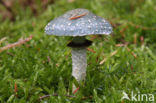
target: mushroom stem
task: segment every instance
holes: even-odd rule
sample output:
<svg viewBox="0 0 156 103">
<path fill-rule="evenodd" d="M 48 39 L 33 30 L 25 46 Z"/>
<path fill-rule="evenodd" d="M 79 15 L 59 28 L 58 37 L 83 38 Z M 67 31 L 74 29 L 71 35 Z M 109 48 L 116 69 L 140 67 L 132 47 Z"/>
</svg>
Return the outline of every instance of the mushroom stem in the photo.
<svg viewBox="0 0 156 103">
<path fill-rule="evenodd" d="M 87 39 L 83 36 L 77 36 L 73 38 L 73 43 L 78 44 L 84 44 L 86 40 Z"/>
<path fill-rule="evenodd" d="M 82 80 L 84 80 L 86 75 L 86 69 L 87 65 L 86 56 L 86 48 L 73 48 L 72 51 L 72 76 L 76 78 L 75 79 L 79 82 Z"/>
<path fill-rule="evenodd" d="M 86 48 L 85 47 L 83 48 L 72 48 L 72 76 L 79 82 L 83 80 L 85 80 L 86 72 L 87 63 L 86 56 Z M 73 86 L 73 90 L 75 90 L 76 89 L 74 84 Z"/>
<path fill-rule="evenodd" d="M 79 81 L 85 80 L 86 74 L 87 62 L 86 57 L 86 53 L 87 49 L 86 48 L 92 44 L 92 42 L 88 40 L 83 36 L 82 37 L 80 36 L 76 36 L 78 37 L 74 37 L 72 41 L 67 45 L 72 48 L 72 75 L 78 82 L 79 83 L 81 82 Z M 73 83 L 73 92 L 76 88 L 74 84 Z"/>
</svg>

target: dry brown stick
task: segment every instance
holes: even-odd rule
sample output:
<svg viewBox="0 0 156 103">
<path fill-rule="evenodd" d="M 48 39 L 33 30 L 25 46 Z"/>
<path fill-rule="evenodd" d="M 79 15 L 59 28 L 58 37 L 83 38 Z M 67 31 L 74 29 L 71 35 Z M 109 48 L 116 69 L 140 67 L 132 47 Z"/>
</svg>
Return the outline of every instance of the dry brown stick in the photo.
<svg viewBox="0 0 156 103">
<path fill-rule="evenodd" d="M 77 16 L 71 17 L 68 19 L 71 20 L 77 19 L 81 17 L 86 15 L 88 13 L 85 13 Z"/>
<path fill-rule="evenodd" d="M 90 99 L 94 97 L 92 96 L 88 96 L 90 97 L 84 97 L 80 100 L 84 100 L 90 98 Z"/>
<path fill-rule="evenodd" d="M 134 37 L 133 43 L 136 45 L 137 43 L 137 34 L 135 32 Z"/>
<path fill-rule="evenodd" d="M 141 43 L 141 45 L 144 45 L 144 37 L 142 36 L 140 37 Z"/>
<path fill-rule="evenodd" d="M 137 57 L 137 55 L 133 52 L 130 50 L 131 49 L 127 47 L 128 43 L 127 45 L 123 44 L 116 44 L 117 47 L 126 47 L 128 51 L 129 52 L 130 52 L 132 56 L 136 59 Z"/>
<path fill-rule="evenodd" d="M 116 44 L 116 47 L 123 47 L 128 46 L 128 43 L 124 44 Z"/>
<path fill-rule="evenodd" d="M 51 62 L 51 60 L 50 56 L 47 56 L 48 62 Z"/>
<path fill-rule="evenodd" d="M 29 37 L 23 40 L 24 39 L 19 40 L 19 41 L 12 44 L 8 44 L 7 46 L 0 48 L 0 52 L 1 52 L 8 49 L 18 46 L 19 46 L 31 40 L 32 39 L 32 35 L 29 36 Z"/>
<path fill-rule="evenodd" d="M 6 37 L 5 37 L 0 40 L 0 44 L 8 38 Z"/>
<path fill-rule="evenodd" d="M 14 92 L 16 97 L 18 97 L 18 87 L 16 83 L 14 85 Z"/>
<path fill-rule="evenodd" d="M 125 26 L 124 28 L 120 30 L 120 34 L 121 34 L 124 39 L 126 35 L 125 36 L 125 32 L 128 28 L 128 26 Z"/>
<path fill-rule="evenodd" d="M 132 26 L 133 26 L 137 28 L 140 28 L 144 30 L 156 30 L 156 27 L 148 27 L 136 24 L 135 24 L 132 22 L 127 22 Z"/>
<path fill-rule="evenodd" d="M 98 64 L 102 65 L 108 58 L 113 56 L 117 54 L 118 50 L 116 50 L 112 52 L 106 59 L 106 57 Z"/>
<path fill-rule="evenodd" d="M 96 51 L 92 50 L 94 49 L 88 48 L 87 49 L 87 50 L 93 53 L 96 53 Z"/>
<path fill-rule="evenodd" d="M 41 100 L 45 98 L 47 98 L 51 96 L 60 96 L 58 94 L 54 94 L 52 95 L 48 95 L 40 96 L 39 100 L 40 99 Z M 64 96 L 74 98 L 75 96 L 70 95 L 66 95 Z"/>
<path fill-rule="evenodd" d="M 128 52 L 130 52 L 132 56 L 136 59 L 137 57 L 138 56 L 127 47 Z"/>
<path fill-rule="evenodd" d="M 136 28 L 139 28 L 145 30 L 156 30 L 156 27 L 149 27 L 137 24 L 134 23 L 130 21 L 126 20 L 122 20 L 119 18 L 112 18 L 114 19 L 110 19 L 112 20 L 110 21 L 112 25 L 120 24 L 120 25 L 124 24 L 128 24 Z M 116 27 L 116 26 L 115 25 L 115 27 Z"/>
<path fill-rule="evenodd" d="M 39 99 L 41 100 L 45 98 L 52 96 L 50 95 L 43 95 L 45 96 L 40 96 Z"/>
<path fill-rule="evenodd" d="M 40 100 L 47 98 L 51 96 L 60 96 L 58 94 L 54 94 L 52 95 L 48 95 L 40 96 L 39 99 Z M 89 97 L 84 97 L 80 99 L 83 100 L 84 100 L 88 98 L 93 98 L 93 96 L 87 96 Z M 65 95 L 66 97 L 75 98 L 77 96 L 69 95 Z"/>
</svg>

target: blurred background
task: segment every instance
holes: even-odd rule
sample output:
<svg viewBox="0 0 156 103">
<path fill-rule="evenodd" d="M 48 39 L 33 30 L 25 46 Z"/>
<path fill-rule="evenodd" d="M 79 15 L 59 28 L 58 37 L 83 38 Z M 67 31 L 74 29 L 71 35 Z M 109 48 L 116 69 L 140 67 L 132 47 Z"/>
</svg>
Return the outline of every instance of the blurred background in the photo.
<svg viewBox="0 0 156 103">
<path fill-rule="evenodd" d="M 3 20 L 6 19 L 10 19 L 11 21 L 15 21 L 16 17 L 19 16 L 24 16 L 26 12 L 27 11 L 29 15 L 30 17 L 30 15 L 35 16 L 44 11 L 45 9 L 46 11 L 47 6 L 54 3 L 55 0 L 0 0 L 0 10 L 1 16 Z"/>
<path fill-rule="evenodd" d="M 32 26 L 36 24 L 42 25 L 42 28 L 51 20 L 69 10 L 76 8 L 85 8 L 90 10 L 100 16 L 105 18 L 110 21 L 114 28 L 114 33 L 117 40 L 120 40 L 124 38 L 125 41 L 133 41 L 134 35 L 138 37 L 138 39 L 142 36 L 146 38 L 146 41 L 150 43 L 154 41 L 156 41 L 156 13 L 155 15 L 156 9 L 156 1 L 154 0 L 108 0 L 75 0 L 0 0 L 0 21 L 1 23 L 0 28 L 1 34 L 0 32 L 0 37 L 2 37 L 6 35 L 11 35 L 15 29 L 11 30 L 15 27 L 7 27 L 12 24 L 9 24 L 15 22 L 16 30 L 23 23 L 27 21 L 28 23 L 32 22 Z M 25 33 L 29 31 L 30 33 L 35 31 L 36 30 L 37 32 L 37 27 L 34 31 L 33 27 L 30 27 L 30 24 L 25 24 L 23 25 L 28 25 L 21 28 L 21 29 L 25 29 Z M 44 30 L 42 29 L 42 34 Z M 1 32 L 5 31 L 3 34 Z"/>
</svg>

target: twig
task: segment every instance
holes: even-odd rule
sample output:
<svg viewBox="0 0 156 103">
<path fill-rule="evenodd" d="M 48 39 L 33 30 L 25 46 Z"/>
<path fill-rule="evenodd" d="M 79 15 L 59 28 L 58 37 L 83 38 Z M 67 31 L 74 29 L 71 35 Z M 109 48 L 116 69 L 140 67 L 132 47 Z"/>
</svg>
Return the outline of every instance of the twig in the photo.
<svg viewBox="0 0 156 103">
<path fill-rule="evenodd" d="M 118 50 L 117 50 L 113 52 L 108 56 L 111 57 L 117 54 Z M 102 65 L 108 58 L 105 58 L 98 64 Z"/>
<path fill-rule="evenodd" d="M 60 96 L 58 94 L 54 94 L 52 95 L 45 95 L 40 97 L 39 100 L 41 100 L 47 98 L 51 96 Z M 84 100 L 88 98 L 93 98 L 93 96 L 87 96 L 89 97 L 84 97 L 80 99 L 83 100 Z M 75 98 L 77 96 L 69 95 L 65 95 L 66 97 Z"/>
<path fill-rule="evenodd" d="M 75 89 L 73 93 L 74 94 L 78 91 L 80 87 L 79 87 Z"/>
<path fill-rule="evenodd" d="M 132 22 L 127 22 L 132 26 L 133 26 L 137 28 L 140 28 L 144 30 L 156 30 L 156 27 L 148 27 L 136 24 L 135 24 Z"/>
<path fill-rule="evenodd" d="M 134 37 L 134 41 L 133 41 L 136 46 L 137 43 L 137 36 L 135 32 Z"/>
<path fill-rule="evenodd" d="M 129 52 L 130 52 L 132 56 L 136 59 L 137 57 L 138 56 L 127 47 L 128 44 L 116 44 L 117 47 L 126 47 L 128 51 Z"/>
<path fill-rule="evenodd" d="M 41 95 L 39 99 L 41 100 L 45 98 L 47 98 L 51 96 L 59 96 L 59 95 L 55 93 L 56 94 L 50 95 L 46 95 L 42 96 Z M 74 98 L 75 96 L 70 95 L 66 95 L 64 96 Z"/>
<path fill-rule="evenodd" d="M 116 44 L 117 47 L 123 47 L 128 45 L 128 43 L 124 43 L 126 44 Z"/>
<path fill-rule="evenodd" d="M 127 21 L 127 20 L 120 20 L 119 18 L 114 18 L 114 19 L 112 19 L 112 21 L 111 21 L 113 25 L 117 25 L 118 24 L 122 25 L 122 24 L 126 24 L 126 25 L 128 24 L 136 28 L 139 28 L 144 30 L 156 30 L 156 27 L 147 27 L 147 26 L 142 26 L 142 25 L 139 25 L 132 22 L 131 21 Z M 114 23 L 115 21 L 118 21 L 116 23 Z M 114 22 L 113 21 L 114 21 Z"/>
<path fill-rule="evenodd" d="M 1 52 L 8 49 L 18 46 L 19 46 L 31 40 L 32 39 L 32 35 L 29 36 L 29 37 L 23 40 L 24 39 L 19 40 L 19 41 L 12 44 L 8 44 L 7 46 L 0 48 L 0 52 Z"/>
<path fill-rule="evenodd" d="M 120 32 L 123 38 L 125 38 L 125 32 L 128 28 L 128 26 L 125 26 L 124 28 L 120 30 Z"/>
<path fill-rule="evenodd" d="M 14 85 L 14 92 L 16 97 L 18 97 L 18 87 L 16 83 Z"/>
<path fill-rule="evenodd" d="M 47 56 L 48 62 L 52 61 L 51 60 L 50 56 Z"/>
<path fill-rule="evenodd" d="M 142 36 L 140 37 L 141 43 L 141 45 L 144 45 L 144 37 Z"/>
<path fill-rule="evenodd" d="M 52 96 L 50 95 L 43 95 L 45 96 L 40 96 L 39 99 L 41 100 L 45 98 Z"/>
<path fill-rule="evenodd" d="M 88 96 L 90 97 L 84 97 L 80 100 L 84 100 L 89 98 L 93 98 L 93 96 Z"/>
<path fill-rule="evenodd" d="M 88 13 L 85 13 L 77 16 L 71 17 L 68 19 L 71 20 L 77 19 L 81 17 L 86 15 Z"/>
<path fill-rule="evenodd" d="M 138 56 L 127 47 L 127 49 L 136 60 L 137 57 Z"/>
<path fill-rule="evenodd" d="M 94 49 L 88 48 L 87 49 L 87 50 L 93 53 L 96 53 L 96 51 L 92 50 Z"/>
<path fill-rule="evenodd" d="M 6 53 L 11 56 L 16 56 L 12 53 Z"/>
<path fill-rule="evenodd" d="M 0 40 L 0 44 L 8 38 L 6 37 L 5 37 Z"/>
</svg>

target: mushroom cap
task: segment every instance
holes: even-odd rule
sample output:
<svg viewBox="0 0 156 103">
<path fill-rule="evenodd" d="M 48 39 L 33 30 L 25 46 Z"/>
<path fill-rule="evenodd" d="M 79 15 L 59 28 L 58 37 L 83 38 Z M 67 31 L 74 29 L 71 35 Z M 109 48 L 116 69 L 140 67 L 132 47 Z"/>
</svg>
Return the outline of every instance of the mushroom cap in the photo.
<svg viewBox="0 0 156 103">
<path fill-rule="evenodd" d="M 45 33 L 50 35 L 65 36 L 81 36 L 90 35 L 103 34 L 110 35 L 108 34 L 112 33 L 112 27 L 110 23 L 104 19 L 98 16 L 97 16 L 91 12 L 86 9 L 79 8 L 77 9 L 71 10 L 67 12 L 63 15 L 51 21 L 46 25 L 45 29 Z"/>
</svg>

